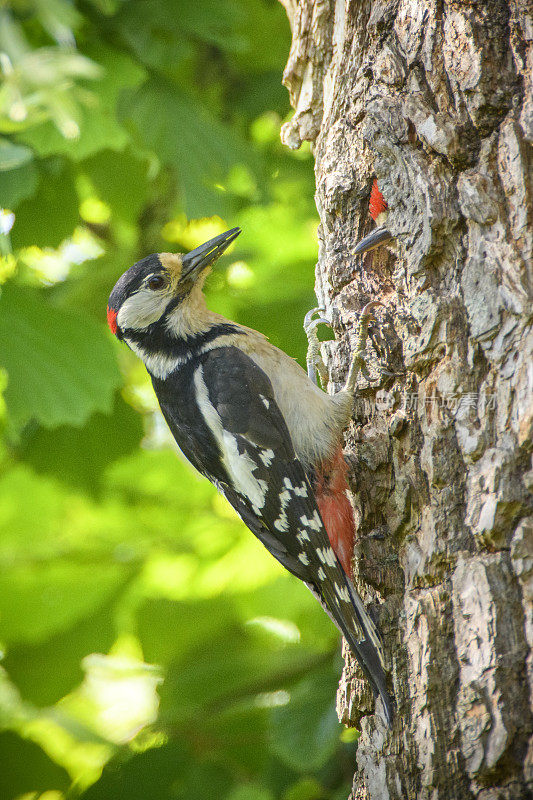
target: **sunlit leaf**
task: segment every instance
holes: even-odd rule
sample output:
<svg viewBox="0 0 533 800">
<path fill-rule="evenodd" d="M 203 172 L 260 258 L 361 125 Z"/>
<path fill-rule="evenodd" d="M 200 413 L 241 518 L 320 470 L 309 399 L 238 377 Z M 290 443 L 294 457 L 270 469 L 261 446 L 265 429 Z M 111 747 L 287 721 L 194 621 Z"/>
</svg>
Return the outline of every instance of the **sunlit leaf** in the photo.
<svg viewBox="0 0 533 800">
<path fill-rule="evenodd" d="M 10 571 L 10 575 L 0 574 L 0 640 L 8 644 L 41 642 L 53 635 L 69 628 L 103 603 L 105 599 L 114 593 L 125 572 L 124 566 L 116 564 L 101 565 L 96 576 L 92 564 L 78 564 L 67 561 L 59 561 L 49 564 L 26 564 Z"/>
<path fill-rule="evenodd" d="M 42 708 L 55 703 L 80 684 L 84 676 L 82 661 L 88 654 L 109 650 L 116 636 L 116 604 L 130 573 L 127 569 L 115 570 L 116 581 L 112 591 L 107 586 L 105 592 L 101 592 L 101 585 L 84 585 L 88 599 L 86 613 L 80 617 L 80 607 L 69 603 L 65 615 L 72 615 L 69 627 L 58 630 L 42 641 L 34 642 L 23 642 L 9 647 L 3 662 L 9 676 L 16 684 L 23 698 Z M 69 570 L 73 581 L 76 577 L 76 570 Z M 69 569 L 70 564 L 66 563 L 65 570 Z M 99 570 L 105 565 L 99 563 Z M 59 620 L 48 620 L 52 623 Z M 53 585 L 51 591 L 53 597 Z"/>
<path fill-rule="evenodd" d="M 66 137 L 52 120 L 48 121 L 19 133 L 18 138 L 42 157 L 58 154 L 77 160 L 84 159 L 103 149 L 121 150 L 128 143 L 128 135 L 117 119 L 116 106 L 120 92 L 127 87 L 137 86 L 144 79 L 145 73 L 141 66 L 124 54 L 105 45 L 100 42 L 96 48 L 88 48 L 86 54 L 96 64 L 102 67 L 101 77 L 91 81 L 84 96 L 84 103 L 79 105 L 79 136 Z"/>
</svg>

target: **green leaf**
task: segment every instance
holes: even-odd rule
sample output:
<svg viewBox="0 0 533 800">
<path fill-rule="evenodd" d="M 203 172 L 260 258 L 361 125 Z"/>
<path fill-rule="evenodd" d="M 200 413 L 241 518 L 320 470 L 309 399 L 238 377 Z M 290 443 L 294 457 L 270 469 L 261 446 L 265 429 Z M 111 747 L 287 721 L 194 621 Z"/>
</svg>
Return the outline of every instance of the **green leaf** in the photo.
<svg viewBox="0 0 533 800">
<path fill-rule="evenodd" d="M 46 247 L 56 247 L 66 238 L 72 235 L 74 229 L 79 222 L 78 203 L 74 175 L 71 167 L 60 160 L 55 159 L 40 165 L 40 178 L 37 192 L 25 189 L 17 197 L 17 201 L 24 199 L 17 207 L 15 223 L 11 232 L 11 240 L 14 249 L 31 246 Z M 18 177 L 30 181 L 31 189 L 33 177 L 22 174 Z M 23 171 L 25 167 L 15 172 L 15 177 Z"/>
<path fill-rule="evenodd" d="M 321 800 L 327 796 L 329 797 L 329 791 L 327 794 L 321 783 L 314 778 L 304 777 L 290 787 L 283 796 L 283 800 Z M 348 796 L 350 790 L 348 788 L 343 800 Z"/>
<path fill-rule="evenodd" d="M 89 0 L 89 2 L 105 15 L 110 15 L 115 14 L 117 10 L 123 2 L 123 0 Z"/>
<path fill-rule="evenodd" d="M 101 778 L 81 795 L 81 800 L 185 800 L 187 796 L 183 791 L 185 780 L 184 776 L 191 762 L 191 755 L 181 741 L 171 741 L 166 744 L 134 755 L 122 763 L 118 758 L 109 764 L 104 770 Z M 205 798 L 216 798 L 216 794 L 206 794 Z M 198 773 L 198 781 L 201 782 L 201 775 Z"/>
<path fill-rule="evenodd" d="M 291 39 L 290 26 L 285 11 L 277 3 L 266 3 L 262 0 L 239 0 L 239 3 L 231 2 L 236 12 L 236 18 L 233 29 L 235 37 L 239 37 L 240 47 L 231 51 L 226 48 L 229 61 L 239 68 L 242 74 L 247 77 L 275 70 L 278 77 L 278 84 L 281 85 L 280 74 L 280 65 L 285 63 L 290 47 Z M 213 8 L 217 0 L 207 0 Z M 262 36 L 255 35 L 257 30 L 264 32 Z M 262 108 L 272 107 L 265 103 Z"/>
<path fill-rule="evenodd" d="M 140 0 L 132 0 L 125 5 L 116 20 L 116 31 L 148 66 L 170 75 L 184 49 L 189 56 L 199 49 L 197 42 L 216 48 L 218 57 L 225 59 L 241 70 L 242 79 L 250 74 L 276 69 L 279 84 L 280 67 L 286 59 L 290 46 L 290 29 L 286 14 L 276 3 L 266 3 L 262 0 L 198 0 L 194 3 L 184 0 L 174 0 L 170 14 L 167 0 L 153 0 L 148 4 Z M 255 35 L 257 30 L 263 31 L 261 37 Z M 188 44 L 186 51 L 183 44 Z"/>
<path fill-rule="evenodd" d="M 328 667 L 316 672 L 291 689 L 291 699 L 288 704 L 272 710 L 273 732 L 274 738 L 273 749 L 284 762 L 298 771 L 303 772 L 313 771 L 322 768 L 338 746 L 341 727 L 336 715 L 335 702 L 338 679 L 337 671 L 332 664 Z"/>
<path fill-rule="evenodd" d="M 62 308 L 75 311 L 83 307 L 85 313 L 101 321 L 103 316 L 111 290 L 123 271 L 136 261 L 134 253 L 127 250 L 109 247 L 105 255 L 78 265 L 73 265 L 66 281 L 57 283 L 49 289 L 51 300 Z"/>
<path fill-rule="evenodd" d="M 139 609 L 137 614 L 138 632 L 146 659 L 152 663 L 167 664 L 171 661 L 186 658 L 189 653 L 196 650 L 205 641 L 209 641 L 223 629 L 229 627 L 234 618 L 229 603 L 220 604 L 219 599 L 203 601 L 199 600 L 187 602 L 174 602 L 161 598 L 146 600 Z"/>
<path fill-rule="evenodd" d="M 68 773 L 49 758 L 39 746 L 9 731 L 0 732 L 0 761 L 4 765 L 0 772 L 0 796 L 5 800 L 13 800 L 27 794 L 36 792 L 39 796 L 50 790 L 64 791 L 68 788 L 70 781 Z"/>
<path fill-rule="evenodd" d="M 38 171 L 33 160 L 19 167 L 3 171 L 0 171 L 0 206 L 14 211 L 21 202 L 35 193 L 38 183 Z"/>
<path fill-rule="evenodd" d="M 85 105 L 80 106 L 79 136 L 72 138 L 64 137 L 52 120 L 47 121 L 19 133 L 17 139 L 29 146 L 42 157 L 59 154 L 76 161 L 86 158 L 103 149 L 122 150 L 130 138 L 117 119 L 116 111 L 119 93 L 125 88 L 136 86 L 145 79 L 145 70 L 123 53 L 99 42 L 94 46 L 88 47 L 84 54 L 105 69 L 102 78 L 91 82 L 85 95 Z"/>
<path fill-rule="evenodd" d="M 46 294 L 8 284 L 0 297 L 0 365 L 8 372 L 8 385 L 4 395 L 11 424 L 17 430 L 30 420 L 38 420 L 42 426 L 51 428 L 62 424 L 81 425 L 95 412 L 111 413 L 114 390 L 119 386 L 120 376 L 111 342 L 102 325 L 85 316 L 55 308 L 47 302 Z"/>
<path fill-rule="evenodd" d="M 9 645 L 17 643 L 36 644 L 47 640 L 53 635 L 68 629 L 95 610 L 116 591 L 116 586 L 124 579 L 125 567 L 116 563 L 100 564 L 96 572 L 92 564 L 79 564 L 69 561 L 56 561 L 48 564 L 25 564 L 0 575 L 0 640 Z"/>
<path fill-rule="evenodd" d="M 220 201 L 214 184 L 222 180 L 231 167 L 237 162 L 246 163 L 252 171 L 257 171 L 260 162 L 249 146 L 236 132 L 229 129 L 208 113 L 206 108 L 179 89 L 168 83 L 151 80 L 134 92 L 130 92 L 122 98 L 121 109 L 123 121 L 129 124 L 140 142 L 145 146 L 153 149 L 164 162 L 177 168 L 180 182 L 184 195 L 186 212 L 191 216 L 202 216 L 219 211 Z"/>
<path fill-rule="evenodd" d="M 211 743 L 212 758 L 218 758 L 225 763 L 237 763 L 244 774 L 257 775 L 262 774 L 269 763 L 271 756 L 269 751 L 270 725 L 268 710 L 245 701 L 241 704 L 212 715 L 207 715 L 202 721 L 202 731 Z"/>
<path fill-rule="evenodd" d="M 40 707 L 50 706 L 58 701 L 80 684 L 84 676 L 81 663 L 84 657 L 92 653 L 108 652 L 116 638 L 116 628 L 117 604 L 129 575 L 129 571 L 115 572 L 117 579 L 111 594 L 100 594 L 101 585 L 86 586 L 86 593 L 91 596 L 92 607 L 88 614 L 64 630 L 59 630 L 42 642 L 17 644 L 9 648 L 2 663 L 24 699 Z M 71 571 L 73 581 L 77 575 L 75 569 Z M 98 570 L 105 568 L 105 564 L 99 563 Z"/>
<path fill-rule="evenodd" d="M 175 73 L 176 67 L 184 55 L 191 56 L 195 50 L 194 43 L 204 42 L 227 51 L 241 51 L 245 43 L 243 35 L 235 33 L 239 18 L 243 12 L 242 3 L 225 0 L 198 0 L 194 3 L 184 0 L 174 0 L 170 10 L 167 0 L 153 0 L 148 4 L 142 0 L 132 0 L 123 6 L 122 10 L 115 20 L 117 35 L 121 36 L 145 64 L 166 74 Z"/>
<path fill-rule="evenodd" d="M 147 161 L 141 159 L 132 148 L 118 153 L 111 150 L 103 150 L 82 163 L 81 170 L 89 179 L 99 199 L 110 205 L 112 217 L 135 221 L 145 203 L 149 185 L 147 176 L 148 168 Z"/>
<path fill-rule="evenodd" d="M 203 636 L 197 648 L 191 648 L 189 652 L 182 652 L 169 668 L 166 680 L 160 691 L 162 717 L 179 724 L 196 716 L 230 708 L 246 700 L 253 701 L 259 694 L 281 690 L 314 667 L 320 658 L 298 645 L 289 645 L 281 649 L 274 641 L 269 647 L 263 638 L 263 644 L 254 640 L 254 631 L 234 623 L 214 630 L 211 636 Z M 227 614 L 228 598 L 220 598 L 218 605 Z M 206 646 L 209 657 L 205 657 Z"/>
<path fill-rule="evenodd" d="M 274 800 L 272 793 L 266 788 L 256 784 L 248 783 L 236 787 L 226 796 L 226 800 Z"/>
<path fill-rule="evenodd" d="M 31 465 L 41 474 L 53 475 L 59 480 L 71 485 L 95 491 L 99 489 L 104 478 L 104 471 L 107 466 L 118 459 L 136 451 L 144 434 L 144 429 L 141 415 L 117 396 L 112 415 L 94 414 L 83 427 L 75 429 L 69 426 L 61 426 L 52 430 L 41 428 L 27 433 L 23 438 L 19 452 L 26 462 Z"/>
<path fill-rule="evenodd" d="M 33 155 L 31 149 L 27 147 L 15 144 L 1 136 L 0 139 L 0 171 L 6 171 L 18 168 L 29 162 L 33 159 Z"/>
</svg>

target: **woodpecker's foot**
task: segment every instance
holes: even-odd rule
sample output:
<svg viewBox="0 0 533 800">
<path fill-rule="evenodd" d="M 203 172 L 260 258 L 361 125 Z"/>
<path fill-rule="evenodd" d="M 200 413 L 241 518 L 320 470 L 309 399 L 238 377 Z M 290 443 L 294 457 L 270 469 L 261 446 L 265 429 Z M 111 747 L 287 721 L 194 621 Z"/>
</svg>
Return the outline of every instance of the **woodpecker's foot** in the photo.
<svg viewBox="0 0 533 800">
<path fill-rule="evenodd" d="M 316 329 L 319 324 L 324 324 L 331 325 L 330 321 L 325 315 L 325 309 L 318 307 L 311 310 L 305 315 L 303 327 L 308 340 L 307 360 L 307 372 L 310 379 L 317 385 L 317 371 L 319 375 L 321 383 L 325 390 L 329 379 L 328 371 L 322 357 L 320 346 L 320 342 L 317 335 Z M 315 313 L 320 315 L 314 319 Z"/>
<path fill-rule="evenodd" d="M 368 327 L 370 322 L 376 319 L 373 312 L 376 307 L 385 305 L 379 301 L 372 301 L 364 306 L 361 312 L 356 332 L 356 338 L 354 351 L 344 390 L 353 395 L 359 373 L 361 372 L 368 381 L 370 377 L 366 362 L 366 345 L 368 334 Z"/>
<path fill-rule="evenodd" d="M 388 242 L 394 238 L 384 225 L 375 229 L 361 240 L 357 244 L 354 251 L 354 255 L 359 255 L 376 248 Z"/>
</svg>

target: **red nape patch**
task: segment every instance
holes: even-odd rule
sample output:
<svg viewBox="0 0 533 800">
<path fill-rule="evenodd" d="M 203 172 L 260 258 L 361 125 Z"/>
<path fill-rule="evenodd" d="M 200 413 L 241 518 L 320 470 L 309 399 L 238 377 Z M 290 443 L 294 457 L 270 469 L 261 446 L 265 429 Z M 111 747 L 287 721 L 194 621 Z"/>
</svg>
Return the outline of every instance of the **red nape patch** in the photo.
<svg viewBox="0 0 533 800">
<path fill-rule="evenodd" d="M 375 222 L 380 213 L 387 210 L 388 206 L 384 199 L 382 194 L 378 187 L 376 178 L 374 179 L 371 192 L 369 206 L 369 211 Z"/>
<path fill-rule="evenodd" d="M 341 448 L 339 448 L 335 455 L 329 463 L 321 465 L 316 477 L 315 493 L 319 510 L 331 544 L 346 574 L 352 577 L 352 558 L 354 546 L 355 526 L 352 507 L 346 493 L 348 488 L 346 479 L 347 467 Z"/>
<path fill-rule="evenodd" d="M 107 309 L 107 319 L 109 327 L 114 336 L 116 335 L 117 329 L 117 324 L 116 320 L 117 316 L 117 312 L 112 309 L 108 306 Z"/>
</svg>

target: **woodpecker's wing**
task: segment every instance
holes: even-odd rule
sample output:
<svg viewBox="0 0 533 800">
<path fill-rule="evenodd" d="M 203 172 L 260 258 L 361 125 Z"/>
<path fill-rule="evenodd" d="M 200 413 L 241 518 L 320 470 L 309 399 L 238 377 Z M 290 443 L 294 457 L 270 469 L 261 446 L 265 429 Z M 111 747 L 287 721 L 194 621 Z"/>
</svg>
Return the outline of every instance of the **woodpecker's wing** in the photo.
<svg viewBox="0 0 533 800">
<path fill-rule="evenodd" d="M 254 361 L 235 346 L 209 350 L 195 370 L 194 379 L 197 406 L 218 445 L 225 476 L 221 478 L 220 469 L 212 478 L 252 531 L 281 563 L 309 586 L 348 641 L 374 688 L 382 697 L 387 717 L 391 718 L 391 704 L 386 688 L 382 664 L 383 655 L 379 635 L 354 588 L 344 572 L 332 548 L 317 507 L 313 492 L 302 465 L 296 456 L 287 426 L 277 405 L 269 378 Z"/>
</svg>

